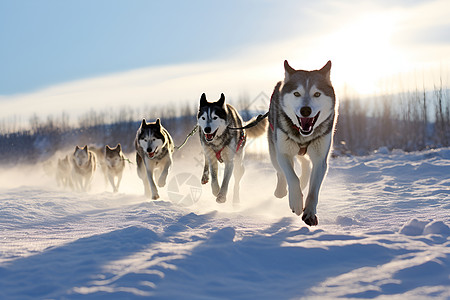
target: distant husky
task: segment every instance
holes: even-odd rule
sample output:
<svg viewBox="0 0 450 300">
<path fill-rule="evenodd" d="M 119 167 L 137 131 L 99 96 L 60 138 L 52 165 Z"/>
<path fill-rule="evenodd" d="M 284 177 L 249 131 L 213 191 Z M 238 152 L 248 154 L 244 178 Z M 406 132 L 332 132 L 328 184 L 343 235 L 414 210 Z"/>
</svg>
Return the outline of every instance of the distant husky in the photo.
<svg viewBox="0 0 450 300">
<path fill-rule="evenodd" d="M 89 191 L 90 187 L 97 165 L 97 161 L 96 156 L 93 152 L 89 150 L 87 144 L 82 148 L 76 146 L 75 150 L 70 159 L 72 167 L 72 177 L 75 189 L 81 191 Z"/>
<path fill-rule="evenodd" d="M 56 173 L 55 175 L 58 186 L 61 186 L 65 188 L 73 188 L 72 177 L 72 169 L 71 164 L 69 160 L 69 156 L 67 154 L 63 159 L 59 158 L 57 164 L 56 169 Z"/>
<path fill-rule="evenodd" d="M 241 117 L 234 107 L 225 103 L 225 97 L 223 93 L 217 102 L 208 102 L 204 93 L 200 97 L 200 104 L 197 118 L 200 131 L 200 139 L 204 152 L 205 158 L 205 162 L 203 174 L 201 182 L 205 185 L 209 180 L 209 174 L 211 174 L 211 182 L 212 192 L 218 203 L 224 203 L 226 200 L 229 182 L 232 174 L 234 174 L 235 182 L 234 186 L 233 199 L 235 203 L 239 203 L 239 184 L 244 172 L 244 167 L 243 163 L 244 151 L 247 136 L 251 138 L 259 136 L 265 132 L 266 120 L 249 129 L 230 130 L 230 127 L 238 128 L 243 126 L 243 121 Z M 220 188 L 218 182 L 218 162 L 225 164 L 224 176 Z"/>
<path fill-rule="evenodd" d="M 160 119 L 158 119 L 153 123 L 147 123 L 144 118 L 137 132 L 135 141 L 137 168 L 137 173 L 143 182 L 146 196 L 151 197 L 155 200 L 159 198 L 158 190 L 155 183 L 154 178 L 158 179 L 158 186 L 163 187 L 166 183 L 169 169 L 172 164 L 172 155 L 174 151 L 174 146 L 173 139 L 165 128 L 161 124 Z"/>
<path fill-rule="evenodd" d="M 286 186 L 288 186 L 290 207 L 295 214 L 299 215 L 303 213 L 302 219 L 310 226 L 319 224 L 316 215 L 316 209 L 320 187 L 327 171 L 327 163 L 332 141 L 337 115 L 338 106 L 330 77 L 331 62 L 329 61 L 321 70 L 308 71 L 292 69 L 286 60 L 284 64 L 285 72 L 285 80 L 276 84 L 271 100 L 269 111 L 269 119 L 270 127 L 268 131 L 269 150 L 272 163 L 276 170 L 278 179 L 275 196 L 281 198 L 287 194 Z M 293 162 L 293 157 L 298 157 L 302 166 L 302 172 L 300 181 L 295 172 Z M 302 189 L 306 188 L 309 180 L 309 189 L 304 208 Z"/>
<path fill-rule="evenodd" d="M 103 173 L 105 178 L 105 182 L 107 181 L 111 184 L 114 193 L 118 192 L 122 177 L 125 166 L 125 157 L 122 152 L 120 143 L 113 148 L 107 145 L 102 149 L 97 149 L 94 151 L 96 154 Z M 117 177 L 117 182 L 115 181 Z"/>
</svg>

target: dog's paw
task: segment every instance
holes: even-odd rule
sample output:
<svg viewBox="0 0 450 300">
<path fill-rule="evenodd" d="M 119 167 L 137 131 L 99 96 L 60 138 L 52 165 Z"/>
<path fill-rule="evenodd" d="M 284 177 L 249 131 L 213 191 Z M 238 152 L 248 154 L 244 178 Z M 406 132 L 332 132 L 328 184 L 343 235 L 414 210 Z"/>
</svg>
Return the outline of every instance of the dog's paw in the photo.
<svg viewBox="0 0 450 300">
<path fill-rule="evenodd" d="M 314 214 L 310 215 L 306 215 L 305 212 L 302 217 L 302 219 L 307 225 L 312 226 L 317 226 L 318 224 L 318 219 L 316 215 Z"/>
<path fill-rule="evenodd" d="M 165 178 L 163 179 L 159 179 L 158 182 L 158 186 L 160 187 L 164 187 L 166 184 L 166 179 Z"/>
<path fill-rule="evenodd" d="M 282 198 L 286 196 L 287 194 L 287 190 L 284 186 L 284 188 L 279 188 L 277 187 L 274 193 L 274 196 L 278 198 Z"/>
<path fill-rule="evenodd" d="M 208 174 L 203 174 L 201 181 L 201 184 L 205 184 L 209 182 L 209 178 Z"/>
<path fill-rule="evenodd" d="M 289 202 L 290 208 L 294 214 L 295 213 L 298 217 L 299 216 L 302 214 L 303 210 L 303 202 L 302 197 L 293 199 L 292 200 L 290 196 Z"/>
<path fill-rule="evenodd" d="M 219 193 L 217 196 L 216 201 L 217 203 L 221 204 L 226 202 L 226 195 L 223 195 Z"/>
</svg>

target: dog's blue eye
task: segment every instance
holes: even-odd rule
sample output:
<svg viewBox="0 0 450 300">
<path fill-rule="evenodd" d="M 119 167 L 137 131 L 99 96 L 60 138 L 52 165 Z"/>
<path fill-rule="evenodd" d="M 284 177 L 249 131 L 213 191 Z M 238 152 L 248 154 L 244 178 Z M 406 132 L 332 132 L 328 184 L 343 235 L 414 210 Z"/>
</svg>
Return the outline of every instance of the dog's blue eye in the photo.
<svg viewBox="0 0 450 300">
<path fill-rule="evenodd" d="M 218 117 L 213 117 L 213 120 L 217 120 Z"/>
<path fill-rule="evenodd" d="M 294 94 L 293 92 L 294 96 L 299 97 L 302 95 L 298 92 L 294 92 Z"/>
<path fill-rule="evenodd" d="M 321 93 L 320 92 L 316 92 L 316 94 L 315 92 L 313 96 L 316 97 L 320 97 L 321 95 Z"/>
</svg>

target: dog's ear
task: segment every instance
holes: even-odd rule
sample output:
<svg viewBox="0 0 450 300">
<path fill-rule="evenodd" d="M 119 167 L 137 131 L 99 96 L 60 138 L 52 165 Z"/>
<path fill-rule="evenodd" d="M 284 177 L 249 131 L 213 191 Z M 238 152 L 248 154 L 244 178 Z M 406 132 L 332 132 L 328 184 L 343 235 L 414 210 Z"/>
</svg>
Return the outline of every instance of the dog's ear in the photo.
<svg viewBox="0 0 450 300">
<path fill-rule="evenodd" d="M 120 152 L 121 150 L 121 145 L 122 144 L 118 143 L 115 149 L 116 149 L 117 152 Z"/>
<path fill-rule="evenodd" d="M 221 96 L 217 103 L 218 103 L 219 106 L 224 107 L 225 107 L 225 97 L 223 93 L 221 93 Z"/>
<path fill-rule="evenodd" d="M 147 124 L 145 118 L 142 120 L 141 127 L 142 128 L 146 127 Z"/>
<path fill-rule="evenodd" d="M 328 81 L 330 82 L 331 81 L 330 78 L 330 72 L 331 66 L 332 64 L 330 60 L 319 70 L 318 70 L 320 74 L 322 74 L 327 80 Z"/>
<path fill-rule="evenodd" d="M 200 107 L 207 105 L 208 101 L 207 101 L 205 93 L 204 92 L 201 96 L 200 101 Z"/>
<path fill-rule="evenodd" d="M 296 70 L 292 68 L 289 64 L 287 60 L 284 61 L 285 77 L 285 81 L 288 81 L 291 75 L 296 72 Z"/>
<path fill-rule="evenodd" d="M 86 144 L 83 148 L 83 151 L 88 152 L 88 147 Z"/>
<path fill-rule="evenodd" d="M 75 151 L 76 151 L 80 149 L 81 148 L 77 145 L 76 144 Z"/>
<path fill-rule="evenodd" d="M 112 147 L 111 149 L 109 145 L 106 145 L 105 148 L 105 150 L 112 150 Z"/>
<path fill-rule="evenodd" d="M 155 123 L 158 129 L 160 130 L 161 128 L 161 122 L 159 118 L 157 118 Z"/>
</svg>

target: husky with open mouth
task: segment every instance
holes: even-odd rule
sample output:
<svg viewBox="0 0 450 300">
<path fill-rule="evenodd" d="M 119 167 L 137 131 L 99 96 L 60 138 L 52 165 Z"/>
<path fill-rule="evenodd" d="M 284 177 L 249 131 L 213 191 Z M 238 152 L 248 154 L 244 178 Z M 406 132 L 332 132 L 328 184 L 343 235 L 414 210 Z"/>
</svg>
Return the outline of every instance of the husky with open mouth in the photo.
<svg viewBox="0 0 450 300">
<path fill-rule="evenodd" d="M 152 123 L 147 123 L 144 118 L 137 132 L 135 140 L 137 170 L 138 176 L 142 179 L 144 186 L 146 196 L 155 200 L 159 198 L 158 190 L 155 181 L 155 177 L 158 181 L 158 186 L 161 187 L 165 186 L 169 169 L 172 164 L 172 155 L 174 151 L 174 145 L 173 140 L 169 133 L 161 124 L 160 119 L 158 119 Z"/>
<path fill-rule="evenodd" d="M 230 179 L 232 174 L 234 174 L 234 181 L 233 202 L 238 204 L 239 200 L 239 185 L 244 172 L 243 157 L 247 137 L 252 138 L 263 134 L 267 125 L 267 120 L 261 121 L 258 125 L 248 129 L 231 130 L 230 128 L 235 128 L 242 127 L 244 122 L 235 108 L 231 105 L 225 103 L 225 97 L 223 93 L 217 102 L 208 102 L 205 94 L 201 94 L 198 116 L 198 122 L 201 145 L 202 145 L 205 157 L 205 164 L 202 179 L 202 184 L 206 184 L 209 180 L 209 175 L 211 175 L 211 182 L 212 192 L 218 203 L 225 203 Z M 219 186 L 218 179 L 218 163 L 224 163 L 225 167 L 223 179 L 221 186 Z"/>
<path fill-rule="evenodd" d="M 336 123 L 338 106 L 330 77 L 331 62 L 329 61 L 321 70 L 307 71 L 293 69 L 286 60 L 284 64 L 285 72 L 285 78 L 275 86 L 271 99 L 269 111 L 269 125 L 268 133 L 269 149 L 271 160 L 277 172 L 277 185 L 274 195 L 280 199 L 288 194 L 290 208 L 297 215 L 303 214 L 302 218 L 308 226 L 318 225 L 318 220 L 316 214 L 316 209 L 320 187 L 327 171 L 327 163 Z M 299 180 L 294 169 L 294 157 L 298 158 L 301 164 L 301 175 Z M 304 207 L 302 190 L 309 184 L 309 188 Z"/>
</svg>

